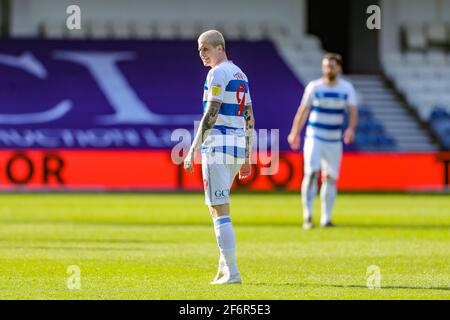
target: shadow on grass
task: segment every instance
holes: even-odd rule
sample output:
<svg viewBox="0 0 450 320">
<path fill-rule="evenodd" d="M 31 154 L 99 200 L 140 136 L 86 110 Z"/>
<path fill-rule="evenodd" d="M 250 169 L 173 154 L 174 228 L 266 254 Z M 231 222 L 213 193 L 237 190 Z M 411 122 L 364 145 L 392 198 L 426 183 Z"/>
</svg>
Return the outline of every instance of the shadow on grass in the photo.
<svg viewBox="0 0 450 320">
<path fill-rule="evenodd" d="M 198 227 L 213 226 L 212 221 L 198 222 L 187 222 L 183 223 L 178 221 L 170 222 L 148 222 L 144 221 L 140 222 L 110 221 L 84 221 L 76 220 L 72 221 L 68 220 L 48 219 L 37 220 L 0 220 L 0 224 L 22 224 L 26 225 L 33 224 L 40 225 L 51 224 L 60 225 L 58 224 L 73 225 L 113 226 L 128 227 Z M 344 223 L 330 228 L 322 228 L 317 224 L 313 230 L 307 230 L 310 232 L 316 230 L 332 231 L 333 230 L 364 229 L 401 229 L 424 230 L 450 230 L 450 224 L 425 224 L 389 223 L 379 224 L 381 223 L 372 224 L 366 223 L 362 224 L 348 223 L 349 224 Z M 264 223 L 261 219 L 258 223 L 248 222 L 241 222 L 237 221 L 233 224 L 237 227 L 272 227 L 276 228 L 287 227 L 297 227 L 301 229 L 301 222 L 271 223 Z"/>
<path fill-rule="evenodd" d="M 95 251 L 141 251 L 145 248 L 141 247 L 128 247 L 124 248 L 110 247 L 87 247 L 65 246 L 10 246 L 6 247 L 4 245 L 3 248 L 12 249 L 45 250 L 72 250 Z M 3 246 L 0 246 L 1 249 L 2 247 Z"/>
<path fill-rule="evenodd" d="M 81 243 L 93 243 L 102 244 L 106 243 L 111 244 L 135 244 L 156 243 L 171 243 L 166 239 L 160 239 L 156 240 L 152 239 L 145 239 L 141 240 L 135 239 L 121 239 L 117 238 L 111 239 L 98 239 L 76 238 L 60 238 L 56 239 L 52 238 L 37 238 L 30 239 L 25 239 L 25 243 L 27 241 L 40 242 L 38 241 L 47 242 L 53 242 L 72 243 L 76 242 Z M 17 240 L 6 238 L 4 239 L 0 238 L 0 242 L 8 242 L 6 243 L 14 242 L 18 242 Z M 8 246 L 0 244 L 0 247 L 6 247 Z M 19 240 L 22 242 L 23 240 Z M 7 247 L 12 248 L 10 246 Z"/>
<path fill-rule="evenodd" d="M 431 290 L 450 291 L 450 287 L 436 286 L 381 286 L 381 288 L 372 290 L 366 286 L 362 285 L 348 285 L 326 284 L 317 284 L 295 283 L 257 283 L 253 284 L 247 284 L 253 286 L 284 286 L 282 287 L 289 286 L 307 287 L 316 288 L 337 288 L 348 289 L 352 288 L 361 289 L 367 289 L 372 291 L 379 290 L 396 290 L 400 289 L 411 290 Z"/>
<path fill-rule="evenodd" d="M 358 224 L 351 223 L 347 224 L 341 224 L 334 228 L 341 229 L 424 229 L 441 230 L 439 229 L 446 230 L 450 230 L 450 224 L 418 224 L 394 223 L 390 224 L 388 223 L 382 224 L 376 223 L 378 224 Z"/>
</svg>

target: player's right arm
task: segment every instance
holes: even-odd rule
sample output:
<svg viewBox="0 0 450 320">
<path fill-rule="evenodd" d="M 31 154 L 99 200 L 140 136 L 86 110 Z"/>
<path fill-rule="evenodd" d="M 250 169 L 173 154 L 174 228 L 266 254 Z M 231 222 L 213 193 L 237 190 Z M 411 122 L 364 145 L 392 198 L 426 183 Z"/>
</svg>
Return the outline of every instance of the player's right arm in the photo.
<svg viewBox="0 0 450 320">
<path fill-rule="evenodd" d="M 213 127 L 217 120 L 221 104 L 221 102 L 215 101 L 208 101 L 206 110 L 200 122 L 199 128 L 187 155 L 184 161 L 184 166 L 185 170 L 189 172 L 193 172 L 193 167 L 195 154 L 198 149 L 200 149 L 204 141 L 208 138 L 210 131 Z"/>
<path fill-rule="evenodd" d="M 210 71 L 208 85 L 209 89 L 207 97 L 207 104 L 205 112 L 200 122 L 198 130 L 184 162 L 184 167 L 187 172 L 193 172 L 193 165 L 196 151 L 201 148 L 202 145 L 208 137 L 218 118 L 219 111 L 223 100 L 225 88 L 225 75 L 222 70 L 215 68 Z"/>
<path fill-rule="evenodd" d="M 312 83 L 309 83 L 305 90 L 305 92 L 303 96 L 302 101 L 295 115 L 290 133 L 288 136 L 288 142 L 293 150 L 299 149 L 301 140 L 300 139 L 300 133 L 304 126 L 307 120 L 311 108 L 312 100 L 313 94 L 312 96 L 313 87 Z"/>
</svg>

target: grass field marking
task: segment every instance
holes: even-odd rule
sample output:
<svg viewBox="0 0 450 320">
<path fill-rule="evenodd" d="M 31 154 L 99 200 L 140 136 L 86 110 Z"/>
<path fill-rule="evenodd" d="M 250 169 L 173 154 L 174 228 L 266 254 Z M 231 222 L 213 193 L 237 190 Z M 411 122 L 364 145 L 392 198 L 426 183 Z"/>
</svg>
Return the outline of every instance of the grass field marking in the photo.
<svg viewBox="0 0 450 320">
<path fill-rule="evenodd" d="M 366 272 L 367 282 L 367 287 L 370 289 L 380 289 L 381 287 L 381 269 L 376 265 L 369 265 L 367 268 Z"/>
<path fill-rule="evenodd" d="M 81 270 L 79 266 L 77 265 L 71 265 L 67 267 L 66 272 L 69 276 L 66 281 L 67 287 L 70 290 L 80 290 L 81 288 Z"/>
</svg>

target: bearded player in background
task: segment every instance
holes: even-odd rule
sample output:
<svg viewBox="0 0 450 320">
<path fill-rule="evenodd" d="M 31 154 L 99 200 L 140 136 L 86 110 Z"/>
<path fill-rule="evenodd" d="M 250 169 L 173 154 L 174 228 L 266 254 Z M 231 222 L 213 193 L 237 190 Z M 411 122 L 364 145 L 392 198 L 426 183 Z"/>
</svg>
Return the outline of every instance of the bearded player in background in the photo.
<svg viewBox="0 0 450 320">
<path fill-rule="evenodd" d="M 321 202 L 321 227 L 332 227 L 332 211 L 337 193 L 337 183 L 342 155 L 342 139 L 347 145 L 354 141 L 358 117 L 356 95 L 353 85 L 340 77 L 342 70 L 342 57 L 337 54 L 329 53 L 322 59 L 322 78 L 312 81 L 307 85 L 300 105 L 294 119 L 291 131 L 288 137 L 288 142 L 293 150 L 298 150 L 301 142 L 300 133 L 306 122 L 307 125 L 304 147 L 304 176 L 301 189 L 303 212 L 303 229 L 311 229 L 313 225 L 312 219 L 314 198 L 317 192 L 318 176 L 322 172 L 322 184 L 320 192 Z M 342 130 L 344 123 L 344 113 L 348 107 L 349 123 L 342 135 Z"/>
</svg>

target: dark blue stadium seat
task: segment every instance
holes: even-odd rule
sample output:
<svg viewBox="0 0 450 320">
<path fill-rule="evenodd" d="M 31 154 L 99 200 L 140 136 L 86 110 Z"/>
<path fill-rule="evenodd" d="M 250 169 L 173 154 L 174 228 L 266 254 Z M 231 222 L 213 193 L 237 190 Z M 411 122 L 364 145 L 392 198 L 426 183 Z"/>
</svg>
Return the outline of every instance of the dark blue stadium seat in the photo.
<svg viewBox="0 0 450 320">
<path fill-rule="evenodd" d="M 387 151 L 395 149 L 395 140 L 390 135 L 386 133 L 382 124 L 376 119 L 375 119 L 370 110 L 363 106 L 358 109 L 359 121 L 355 141 L 356 149 L 360 150 L 369 151 L 380 151 L 384 150 Z M 346 119 L 346 126 L 348 119 Z"/>
<path fill-rule="evenodd" d="M 433 131 L 439 138 L 445 149 L 450 149 L 450 112 L 447 111 L 445 107 L 441 106 L 436 106 L 431 113 L 430 118 L 430 124 Z"/>
</svg>

